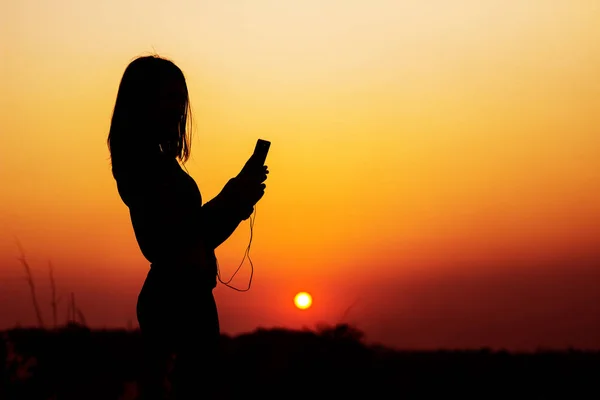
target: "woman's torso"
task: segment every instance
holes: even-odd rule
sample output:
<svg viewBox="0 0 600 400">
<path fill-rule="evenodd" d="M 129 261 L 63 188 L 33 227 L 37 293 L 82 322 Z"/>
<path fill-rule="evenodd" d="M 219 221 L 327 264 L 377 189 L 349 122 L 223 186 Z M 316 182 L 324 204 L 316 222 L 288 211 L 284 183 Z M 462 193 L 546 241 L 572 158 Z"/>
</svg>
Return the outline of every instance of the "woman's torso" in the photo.
<svg viewBox="0 0 600 400">
<path fill-rule="evenodd" d="M 117 179 L 121 197 L 130 210 L 130 215 L 136 239 L 142 254 L 151 263 L 151 267 L 162 275 L 166 274 L 180 276 L 184 279 L 191 278 L 200 279 L 208 285 L 215 288 L 217 269 L 214 250 L 204 245 L 203 235 L 202 196 L 194 179 L 182 169 L 176 159 L 163 160 L 132 175 L 127 179 Z"/>
</svg>

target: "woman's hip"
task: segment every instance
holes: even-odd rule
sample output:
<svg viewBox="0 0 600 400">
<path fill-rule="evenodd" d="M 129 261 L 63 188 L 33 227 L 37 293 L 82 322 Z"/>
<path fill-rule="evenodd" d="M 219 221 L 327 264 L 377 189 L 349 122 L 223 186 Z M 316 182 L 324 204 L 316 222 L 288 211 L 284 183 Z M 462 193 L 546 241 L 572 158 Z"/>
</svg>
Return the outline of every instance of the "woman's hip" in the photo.
<svg viewBox="0 0 600 400">
<path fill-rule="evenodd" d="M 167 274 L 159 274 L 150 270 L 139 294 L 137 302 L 137 317 L 142 333 L 152 331 L 165 334 L 171 332 L 180 333 L 191 330 L 198 334 L 203 331 L 218 335 L 218 314 L 215 299 L 211 288 L 202 285 L 198 286 L 185 277 L 179 276 L 171 276 Z"/>
</svg>

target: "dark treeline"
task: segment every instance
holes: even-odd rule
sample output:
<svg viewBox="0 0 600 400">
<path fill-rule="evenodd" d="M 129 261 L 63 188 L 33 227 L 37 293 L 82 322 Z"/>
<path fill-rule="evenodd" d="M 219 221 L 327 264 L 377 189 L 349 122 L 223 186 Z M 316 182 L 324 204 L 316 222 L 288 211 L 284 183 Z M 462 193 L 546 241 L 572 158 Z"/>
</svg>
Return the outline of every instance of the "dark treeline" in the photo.
<svg viewBox="0 0 600 400">
<path fill-rule="evenodd" d="M 339 325 L 308 331 L 298 331 L 282 329 L 263 329 L 234 337 L 222 335 L 223 364 L 215 367 L 221 370 L 219 385 L 224 399 L 240 399 L 249 397 L 287 399 L 292 398 L 378 398 L 412 399 L 447 397 L 487 399 L 494 398 L 536 399 L 545 398 L 600 398 L 600 353 L 574 350 L 515 353 L 485 349 L 473 350 L 403 351 L 365 344 L 362 333 L 348 325 Z M 141 347 L 139 332 L 135 330 L 91 330 L 81 326 L 73 325 L 61 329 L 51 330 L 18 328 L 2 332 L 0 338 L 0 365 L 3 369 L 0 399 L 39 399 L 118 400 L 135 399 L 135 382 L 141 369 Z"/>
</svg>

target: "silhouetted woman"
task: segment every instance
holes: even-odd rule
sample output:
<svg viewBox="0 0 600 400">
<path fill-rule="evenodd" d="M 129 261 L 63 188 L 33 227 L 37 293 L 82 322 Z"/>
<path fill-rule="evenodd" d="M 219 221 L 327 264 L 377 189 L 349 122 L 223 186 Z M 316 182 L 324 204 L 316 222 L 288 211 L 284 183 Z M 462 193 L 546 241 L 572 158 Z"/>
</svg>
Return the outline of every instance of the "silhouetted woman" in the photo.
<svg viewBox="0 0 600 400">
<path fill-rule="evenodd" d="M 157 56 L 138 57 L 128 65 L 121 80 L 112 117 L 108 141 L 113 173 L 121 199 L 128 206 L 134 232 L 141 251 L 150 264 L 150 269 L 138 298 L 137 315 L 145 348 L 144 375 L 140 383 L 142 399 L 162 399 L 166 397 L 165 383 L 171 358 L 174 354 L 171 384 L 176 399 L 208 398 L 215 389 L 220 331 L 217 310 L 213 294 L 217 277 L 217 264 L 214 250 L 231 235 L 240 223 L 252 215 L 255 203 L 264 195 L 267 167 L 248 161 L 238 176 L 230 180 L 215 198 L 203 205 L 200 192 L 193 178 L 181 168 L 191 153 L 191 133 L 187 127 L 190 117 L 190 105 L 184 73 L 172 62 Z"/>
</svg>

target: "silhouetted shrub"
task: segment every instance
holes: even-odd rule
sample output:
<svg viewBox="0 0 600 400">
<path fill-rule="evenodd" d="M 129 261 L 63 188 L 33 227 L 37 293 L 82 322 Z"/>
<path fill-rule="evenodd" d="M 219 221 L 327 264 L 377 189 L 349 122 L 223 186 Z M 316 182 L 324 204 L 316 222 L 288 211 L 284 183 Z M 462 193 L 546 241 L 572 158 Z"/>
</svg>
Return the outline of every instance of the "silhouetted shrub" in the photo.
<svg viewBox="0 0 600 400">
<path fill-rule="evenodd" d="M 261 329 L 234 337 L 222 335 L 223 354 L 219 384 L 224 398 L 237 399 L 257 396 L 261 398 L 336 398 L 349 397 L 381 398 L 390 396 L 402 399 L 456 396 L 462 398 L 526 398 L 559 397 L 572 399 L 593 398 L 599 394 L 600 352 L 586 352 L 573 349 L 562 352 L 542 351 L 531 353 L 511 353 L 507 351 L 478 350 L 400 351 L 381 346 L 365 344 L 362 332 L 348 325 L 320 326 L 316 331 L 298 331 L 283 329 Z M 56 330 L 16 328 L 0 334 L 0 364 L 2 368 L 1 399 L 44 399 L 127 400 L 123 395 L 126 387 L 137 380 L 141 367 L 141 347 L 139 330 L 91 330 L 85 326 L 71 324 Z"/>
</svg>

